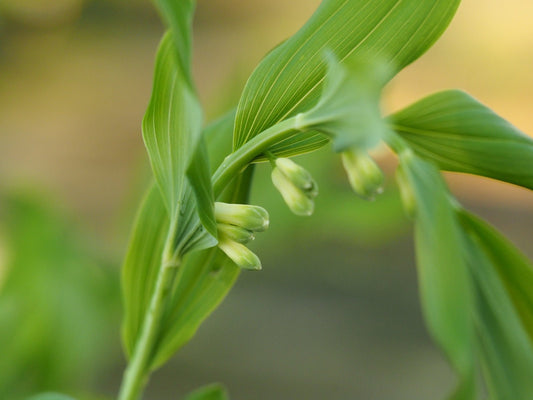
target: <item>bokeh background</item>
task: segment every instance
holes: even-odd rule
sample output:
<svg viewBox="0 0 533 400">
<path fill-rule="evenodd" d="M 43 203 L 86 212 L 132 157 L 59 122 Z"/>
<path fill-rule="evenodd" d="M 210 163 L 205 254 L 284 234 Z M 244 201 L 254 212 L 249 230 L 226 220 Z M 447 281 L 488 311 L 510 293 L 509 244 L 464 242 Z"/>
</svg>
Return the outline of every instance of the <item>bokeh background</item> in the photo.
<svg viewBox="0 0 533 400">
<path fill-rule="evenodd" d="M 0 0 L 0 399 L 17 399 L 40 390 L 59 390 L 86 399 L 114 398 L 124 365 L 119 336 L 120 307 L 119 270 L 134 212 L 150 175 L 140 133 L 141 120 L 150 95 L 154 55 L 163 28 L 155 11 L 147 0 Z M 416 399 L 441 398 L 453 386 L 454 376 L 425 331 L 419 308 L 410 226 L 400 206 L 392 177 L 388 179 L 385 194 L 370 204 L 351 195 L 338 159 L 325 149 L 299 160 L 312 171 L 321 188 L 313 218 L 297 218 L 289 213 L 269 181 L 267 167 L 259 168 L 252 201 L 270 209 L 272 227 L 254 246 L 265 267 L 261 273 L 244 273 L 228 298 L 175 358 L 153 376 L 146 399 L 175 399 L 198 386 L 218 380 L 226 384 L 234 399 Z M 453 23 L 438 43 L 418 61 L 404 70 L 387 88 L 383 102 L 386 112 L 394 111 L 427 94 L 446 88 L 463 88 L 529 134 L 533 134 L 533 3 L 529 0 L 464 0 Z M 231 0 L 199 0 L 195 29 L 194 73 L 208 121 L 234 106 L 248 76 L 265 52 L 299 28 L 320 2 L 316 0 L 269 1 Z M 533 258 L 533 194 L 523 189 L 477 177 L 448 173 L 448 180 L 458 199 L 502 230 L 528 255 Z M 385 150 L 378 154 L 379 162 L 391 177 L 396 160 Z"/>
</svg>

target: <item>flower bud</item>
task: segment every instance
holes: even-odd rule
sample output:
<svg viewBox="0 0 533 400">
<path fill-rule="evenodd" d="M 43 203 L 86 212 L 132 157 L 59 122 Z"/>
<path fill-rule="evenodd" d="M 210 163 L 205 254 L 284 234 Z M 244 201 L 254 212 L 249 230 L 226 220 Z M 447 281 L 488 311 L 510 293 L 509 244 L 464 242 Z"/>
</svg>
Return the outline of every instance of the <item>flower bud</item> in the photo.
<svg viewBox="0 0 533 400">
<path fill-rule="evenodd" d="M 400 196 L 402 201 L 402 204 L 407 215 L 412 218 L 415 216 L 416 210 L 416 198 L 412 188 L 407 179 L 403 170 L 400 165 L 396 172 L 396 178 L 400 192 Z"/>
<path fill-rule="evenodd" d="M 374 199 L 375 195 L 382 193 L 383 189 L 384 176 L 381 170 L 372 158 L 364 151 L 355 149 L 351 149 L 342 153 L 342 160 L 345 171 L 346 170 L 350 184 L 355 193 L 364 198 L 370 200 Z"/>
<path fill-rule="evenodd" d="M 237 226 L 253 232 L 258 232 L 266 230 L 269 225 L 269 216 L 267 211 L 263 208 L 258 206 L 243 204 L 232 204 L 219 202 L 215 202 L 215 219 L 220 223 Z"/>
<path fill-rule="evenodd" d="M 252 231 L 243 228 L 238 226 L 225 224 L 223 223 L 217 223 L 218 232 L 220 237 L 225 237 L 232 240 L 236 241 L 236 242 L 245 244 L 251 240 L 254 240 L 254 235 Z"/>
<path fill-rule="evenodd" d="M 262 266 L 260 261 L 256 254 L 255 254 L 245 246 L 242 244 L 227 238 L 221 237 L 218 245 L 221 250 L 239 267 L 243 269 L 252 270 L 261 270 Z"/>
<path fill-rule="evenodd" d="M 275 163 L 276 167 L 297 187 L 313 198 L 318 195 L 318 187 L 316 183 L 313 179 L 310 173 L 305 169 L 299 165 L 288 158 L 276 158 Z"/>
<path fill-rule="evenodd" d="M 291 211 L 297 215 L 308 216 L 312 214 L 314 210 L 314 203 L 311 196 L 303 190 L 296 186 L 279 168 L 275 167 L 272 172 L 272 182 L 281 194 L 285 202 Z"/>
</svg>

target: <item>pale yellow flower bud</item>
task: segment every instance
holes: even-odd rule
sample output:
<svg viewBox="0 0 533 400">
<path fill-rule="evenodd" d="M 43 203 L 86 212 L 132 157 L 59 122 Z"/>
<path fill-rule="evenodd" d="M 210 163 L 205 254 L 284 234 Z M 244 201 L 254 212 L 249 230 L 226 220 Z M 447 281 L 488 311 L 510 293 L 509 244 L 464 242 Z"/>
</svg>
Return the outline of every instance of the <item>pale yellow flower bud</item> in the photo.
<svg viewBox="0 0 533 400">
<path fill-rule="evenodd" d="M 297 215 L 304 216 L 308 216 L 312 214 L 314 210 L 314 203 L 310 195 L 303 190 L 297 187 L 279 168 L 275 167 L 272 172 L 272 181 L 274 185 L 278 190 L 291 211 Z"/>
<path fill-rule="evenodd" d="M 408 181 L 402 168 L 399 167 L 396 172 L 396 178 L 400 192 L 400 196 L 402 201 L 402 204 L 407 215 L 414 218 L 416 211 L 416 198 L 412 188 Z"/>
<path fill-rule="evenodd" d="M 261 270 L 262 266 L 260 261 L 256 254 L 255 254 L 244 245 L 228 238 L 223 236 L 221 237 L 218 245 L 221 250 L 239 267 L 243 269 L 252 270 Z"/>
<path fill-rule="evenodd" d="M 258 206 L 243 204 L 232 204 L 219 202 L 215 202 L 215 217 L 217 222 L 241 227 L 250 231 L 257 232 L 263 231 L 267 229 L 269 225 L 269 216 L 267 211 L 263 208 Z"/>
<path fill-rule="evenodd" d="M 254 239 L 254 235 L 252 231 L 243 228 L 238 226 L 225 224 L 223 223 L 218 223 L 217 225 L 219 236 L 221 237 L 223 236 L 240 243 L 244 244 Z"/>
<path fill-rule="evenodd" d="M 278 158 L 274 161 L 276 166 L 295 186 L 303 191 L 311 197 L 315 198 L 318 194 L 318 187 L 316 183 L 313 179 L 310 173 L 305 169 L 299 165 L 288 158 Z"/>
<path fill-rule="evenodd" d="M 364 198 L 371 200 L 378 194 L 382 193 L 383 189 L 384 176 L 381 170 L 372 158 L 364 151 L 356 149 L 352 149 L 342 153 L 341 155 L 344 168 L 346 170 L 350 184 L 355 193 Z"/>
</svg>

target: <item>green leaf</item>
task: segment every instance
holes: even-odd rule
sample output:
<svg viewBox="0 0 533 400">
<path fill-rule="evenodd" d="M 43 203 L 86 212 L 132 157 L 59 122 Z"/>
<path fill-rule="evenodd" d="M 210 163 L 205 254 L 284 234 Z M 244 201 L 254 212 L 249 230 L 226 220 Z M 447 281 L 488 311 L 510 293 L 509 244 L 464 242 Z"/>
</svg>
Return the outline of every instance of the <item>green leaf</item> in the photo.
<svg viewBox="0 0 533 400">
<path fill-rule="evenodd" d="M 192 85 L 191 68 L 191 45 L 190 34 L 194 12 L 195 4 L 195 0 L 155 0 L 156 5 L 173 34 L 174 42 L 176 50 L 175 51 L 177 62 L 183 74 L 187 79 L 188 83 Z"/>
<path fill-rule="evenodd" d="M 62 394 L 54 393 L 43 393 L 41 394 L 37 394 L 26 399 L 28 400 L 76 400 L 73 398 Z"/>
<path fill-rule="evenodd" d="M 143 136 L 150 159 L 155 178 L 170 216 L 170 228 L 173 232 L 174 254 L 180 256 L 188 251 L 211 247 L 216 244 L 216 232 L 213 228 L 214 217 L 208 201 L 213 199 L 201 197 L 202 202 L 197 202 L 192 189 L 200 196 L 208 195 L 211 183 L 209 174 L 204 173 L 209 167 L 200 164 L 207 161 L 203 151 L 198 149 L 201 137 L 202 112 L 195 94 L 192 90 L 188 78 L 181 68 L 177 60 L 173 37 L 169 32 L 163 37 L 157 56 L 152 97 L 143 121 Z M 187 179 L 186 173 L 196 154 L 195 167 L 200 170 L 191 181 Z M 197 229 L 199 217 L 206 225 L 206 229 Z"/>
<path fill-rule="evenodd" d="M 315 149 L 318 142 L 313 142 L 313 138 L 331 139 L 335 151 L 339 152 L 351 149 L 368 149 L 375 146 L 390 130 L 381 115 L 379 103 L 381 90 L 386 82 L 389 71 L 383 63 L 370 57 L 360 58 L 359 54 L 349 57 L 341 64 L 332 53 L 325 53 L 328 63 L 328 70 L 320 99 L 314 107 L 270 128 L 254 138 L 254 142 L 268 142 L 254 148 L 253 161 L 258 162 L 268 160 L 274 152 L 277 156 L 284 154 L 291 156 L 301 153 L 303 149 Z M 294 130 L 300 134 L 294 135 Z M 254 143 L 250 142 L 249 147 Z"/>
<path fill-rule="evenodd" d="M 456 216 L 450 203 L 449 194 L 444 181 L 436 167 L 418 158 L 409 151 L 405 151 L 400 154 L 400 175 L 405 182 L 402 190 L 411 192 L 410 196 L 414 202 L 415 233 L 416 251 L 421 298 L 424 314 L 428 328 L 435 341 L 445 352 L 461 379 L 455 398 L 472 395 L 473 391 L 474 366 L 473 339 L 471 284 L 466 264 L 462 254 L 463 242 Z"/>
<path fill-rule="evenodd" d="M 462 91 L 450 90 L 437 93 L 423 99 L 390 117 L 392 127 L 420 156 L 433 161 L 442 169 L 475 174 L 493 178 L 533 189 L 533 140 L 521 132 L 481 103 Z"/>
<path fill-rule="evenodd" d="M 217 238 L 217 228 L 214 211 L 214 199 L 207 149 L 204 139 L 202 137 L 191 162 L 187 170 L 187 177 L 193 188 L 195 195 L 198 214 L 201 222 L 203 226 L 208 232 L 212 238 Z"/>
<path fill-rule="evenodd" d="M 153 358 L 153 368 L 167 360 L 173 353 L 193 336 L 199 326 L 223 299 L 235 281 L 240 271 L 225 255 L 215 248 L 186 255 L 180 267 L 163 319 L 164 323 L 160 330 L 161 339 L 157 353 Z M 125 350 L 129 357 L 132 353 L 154 289 L 161 262 L 163 249 L 169 225 L 168 214 L 159 189 L 153 185 L 148 190 L 137 216 L 122 272 L 122 284 L 125 313 L 122 332 Z M 231 147 L 233 120 L 231 113 L 207 127 L 203 134 L 209 139 L 207 150 L 214 164 L 220 163 Z M 247 194 L 250 182 L 240 180 L 231 185 L 229 192 L 234 199 L 243 202 L 247 199 Z M 202 301 L 198 301 L 199 296 L 203 296 Z M 171 313 L 179 314 L 179 318 Z"/>
<path fill-rule="evenodd" d="M 533 343 L 533 266 L 529 259 L 516 249 L 513 244 L 497 231 L 485 222 L 477 217 L 462 210 L 460 214 L 461 223 L 477 243 L 479 248 L 483 251 L 501 280 L 513 304 L 519 315 L 521 320 L 529 335 Z"/>
<path fill-rule="evenodd" d="M 319 132 L 313 131 L 306 131 L 302 132 L 298 132 L 293 134 L 286 139 L 280 141 L 268 149 L 270 153 L 278 157 L 289 157 L 314 151 L 320 148 L 329 142 L 330 140 L 327 136 Z M 256 161 L 266 161 L 269 159 L 265 157 L 259 157 Z"/>
<path fill-rule="evenodd" d="M 188 254 L 184 259 L 179 269 L 172 289 L 171 296 L 162 319 L 158 350 L 153 359 L 151 368 L 155 369 L 168 360 L 175 352 L 192 338 L 201 324 L 216 308 L 220 304 L 234 284 L 240 272 L 239 268 L 221 251 L 217 247 Z M 252 170 L 250 167 L 231 184 L 225 196 L 220 200 L 236 203 L 247 203 L 252 174 Z"/>
<path fill-rule="evenodd" d="M 184 400 L 229 400 L 226 390 L 222 385 L 218 384 L 212 384 L 207 386 L 206 386 L 196 390 L 186 396 Z"/>
<path fill-rule="evenodd" d="M 487 224 L 463 210 L 459 210 L 459 215 L 466 232 L 465 239 L 468 260 L 476 295 L 476 311 L 474 315 L 477 333 L 480 342 L 481 360 L 490 398 L 499 399 L 533 399 L 533 343 L 523 323 L 531 323 L 531 293 L 531 266 L 524 263 L 525 259 L 516 249 Z M 520 319 L 520 311 L 528 313 L 528 320 Z M 525 281 L 520 283 L 516 281 L 518 271 Z M 521 292 L 529 283 L 529 288 L 525 293 Z M 529 308 L 521 309 L 526 303 Z"/>
<path fill-rule="evenodd" d="M 327 72 L 322 94 L 317 103 L 312 109 L 297 116 L 299 124 L 309 129 L 318 131 L 332 138 L 334 150 L 338 152 L 353 148 L 367 149 L 375 146 L 387 132 L 388 128 L 381 116 L 379 104 L 381 90 L 386 82 L 389 71 L 380 61 L 369 58 L 365 58 L 350 56 L 341 65 L 332 53 L 326 54 L 327 62 Z"/>
<path fill-rule="evenodd" d="M 124 305 L 124 318 L 122 332 L 124 346 L 127 355 L 131 356 L 145 317 L 155 285 L 161 264 L 163 250 L 168 230 L 169 222 L 168 213 L 165 207 L 159 190 L 153 184 L 148 190 L 137 215 L 122 271 L 122 286 Z"/>
<path fill-rule="evenodd" d="M 217 248 L 212 248 L 187 255 L 181 265 L 172 292 L 172 297 L 162 318 L 161 337 L 158 342 L 158 348 L 151 365 L 152 370 L 163 364 L 179 349 L 193 337 L 201 324 L 214 310 L 224 298 L 235 282 L 241 270 L 234 264 Z"/>
<path fill-rule="evenodd" d="M 155 177 L 170 215 L 174 217 L 179 210 L 179 203 L 182 198 L 186 182 L 185 177 L 185 172 L 191 160 L 201 136 L 202 112 L 196 96 L 189 87 L 187 77 L 183 74 L 177 62 L 172 34 L 167 31 L 160 44 L 156 59 L 152 96 L 143 121 L 143 136 L 150 158 Z"/>
<path fill-rule="evenodd" d="M 213 173 L 223 161 L 226 156 L 232 152 L 232 137 L 234 125 L 235 114 L 235 110 L 232 110 L 206 126 L 204 130 L 204 135 L 207 147 L 209 163 L 211 167 L 211 173 Z"/>
<path fill-rule="evenodd" d="M 326 72 L 326 63 L 323 56 L 325 50 L 331 51 L 338 59 L 343 60 L 350 55 L 372 55 L 386 62 L 394 73 L 416 59 L 432 45 L 448 25 L 455 12 L 460 0 L 325 0 L 305 25 L 294 35 L 267 55 L 249 78 L 239 103 L 235 123 L 234 148 L 238 148 L 259 133 L 281 121 L 309 109 L 317 102 Z M 295 145 L 299 139 L 291 138 L 291 153 L 304 149 L 311 149 L 325 142 L 323 136 L 307 133 L 301 148 Z M 287 151 L 282 148 L 276 150 L 282 153 Z"/>
</svg>

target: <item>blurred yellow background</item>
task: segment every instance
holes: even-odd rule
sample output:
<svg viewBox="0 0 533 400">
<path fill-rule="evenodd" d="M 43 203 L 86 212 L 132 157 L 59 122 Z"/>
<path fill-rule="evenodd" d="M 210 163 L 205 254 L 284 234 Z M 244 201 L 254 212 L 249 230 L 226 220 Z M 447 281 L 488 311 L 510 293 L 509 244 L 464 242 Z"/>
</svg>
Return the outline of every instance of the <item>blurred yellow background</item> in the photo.
<svg viewBox="0 0 533 400">
<path fill-rule="evenodd" d="M 150 94 L 154 54 L 162 29 L 149 2 L 63 0 L 50 2 L 31 0 L 2 0 L 3 18 L 0 47 L 0 180 L 2 187 L 17 185 L 22 181 L 38 182 L 63 199 L 85 223 L 101 230 L 119 212 L 139 171 L 138 165 L 145 156 L 140 135 L 140 122 Z M 393 111 L 429 93 L 446 88 L 463 88 L 526 132 L 533 132 L 531 109 L 533 102 L 533 23 L 533 3 L 526 0 L 511 0 L 503 3 L 493 0 L 464 1 L 449 29 L 428 53 L 401 73 L 389 86 L 385 98 L 385 109 Z M 264 2 L 211 0 L 199 1 L 195 35 L 195 73 L 200 94 L 210 119 L 235 104 L 246 78 L 266 51 L 295 31 L 313 11 L 319 1 Z M 477 198 L 489 201 L 508 201 L 531 204 L 531 197 L 524 191 L 477 178 L 456 183 L 460 191 L 477 181 L 484 195 Z"/>
<path fill-rule="evenodd" d="M 175 399 L 173 384 L 183 383 L 177 394 L 213 379 L 229 383 L 230 392 L 243 399 L 346 399 L 417 399 L 442 397 L 454 378 L 424 333 L 418 309 L 412 249 L 404 228 L 394 228 L 400 239 L 380 243 L 382 250 L 352 239 L 339 243 L 336 236 L 321 231 L 313 252 L 295 233 L 328 223 L 320 218 L 337 218 L 318 210 L 314 226 L 282 213 L 281 219 L 296 226 L 283 246 L 272 237 L 263 245 L 265 272 L 245 276 L 227 302 L 177 360 L 155 377 L 149 393 L 159 399 Z M 39 187 L 55 204 L 115 266 L 119 266 L 130 221 L 147 178 L 147 162 L 139 128 L 150 95 L 155 52 L 163 28 L 150 2 L 139 0 L 1 0 L 0 5 L 0 195 L 24 187 Z M 385 90 L 384 111 L 392 112 L 436 90 L 462 88 L 527 133 L 533 136 L 533 3 L 529 0 L 464 0 L 447 32 L 427 54 L 399 74 Z M 317 0 L 269 1 L 231 0 L 199 0 L 194 37 L 194 67 L 196 83 L 209 120 L 235 105 L 248 75 L 268 50 L 297 30 L 319 4 Z M 450 185 L 459 198 L 499 227 L 533 258 L 533 194 L 526 190 L 482 178 L 449 174 Z M 93 385 L 110 396 L 117 387 L 121 368 L 117 330 L 111 340 L 117 348 Z M 287 250 L 294 251 L 291 270 L 281 268 Z M 389 155 L 380 160 L 386 170 L 392 172 L 395 160 Z M 342 264 L 336 272 L 328 254 L 333 250 Z M 357 203 L 363 220 L 371 207 Z M 326 265 L 328 272 L 312 274 Z M 241 342 L 243 332 L 247 332 L 246 342 Z"/>
</svg>

